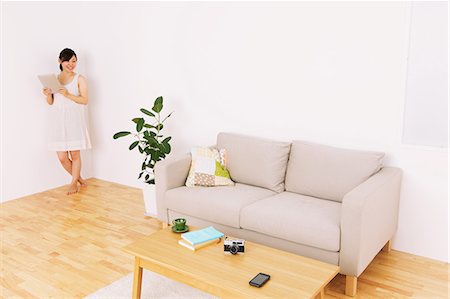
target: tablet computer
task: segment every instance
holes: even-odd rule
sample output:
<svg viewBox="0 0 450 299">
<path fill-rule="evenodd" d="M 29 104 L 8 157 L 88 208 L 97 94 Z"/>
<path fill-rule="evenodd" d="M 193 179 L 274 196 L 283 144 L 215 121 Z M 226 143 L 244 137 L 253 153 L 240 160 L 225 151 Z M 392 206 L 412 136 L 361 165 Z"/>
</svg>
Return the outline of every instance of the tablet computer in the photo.
<svg viewBox="0 0 450 299">
<path fill-rule="evenodd" d="M 39 79 L 44 88 L 48 88 L 52 90 L 52 93 L 57 93 L 61 87 L 61 85 L 56 77 L 56 75 L 54 74 L 48 74 L 44 75 L 38 75 L 38 79 Z"/>
</svg>

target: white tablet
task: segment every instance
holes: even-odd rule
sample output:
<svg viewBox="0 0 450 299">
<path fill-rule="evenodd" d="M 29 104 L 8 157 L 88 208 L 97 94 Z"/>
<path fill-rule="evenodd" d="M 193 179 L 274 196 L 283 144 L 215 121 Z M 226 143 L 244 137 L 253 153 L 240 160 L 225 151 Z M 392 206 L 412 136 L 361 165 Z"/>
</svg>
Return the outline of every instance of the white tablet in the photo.
<svg viewBox="0 0 450 299">
<path fill-rule="evenodd" d="M 44 88 L 48 88 L 52 90 L 52 93 L 56 93 L 58 92 L 61 85 L 56 77 L 56 75 L 54 74 L 48 74 L 46 75 L 38 75 L 38 77 Z"/>
</svg>

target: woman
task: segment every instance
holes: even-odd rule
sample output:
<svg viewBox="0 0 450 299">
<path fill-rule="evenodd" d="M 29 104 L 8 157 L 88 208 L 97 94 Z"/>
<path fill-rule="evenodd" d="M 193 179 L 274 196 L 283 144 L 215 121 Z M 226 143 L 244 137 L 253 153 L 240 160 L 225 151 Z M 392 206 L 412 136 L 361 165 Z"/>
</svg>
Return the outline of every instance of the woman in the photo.
<svg viewBox="0 0 450 299">
<path fill-rule="evenodd" d="M 91 145 L 86 123 L 85 108 L 88 103 L 88 92 L 86 79 L 82 76 L 74 72 L 77 64 L 77 56 L 73 50 L 67 48 L 62 50 L 59 56 L 59 67 L 61 71 L 57 77 L 61 87 L 58 91 L 53 91 L 45 87 L 43 92 L 46 97 L 48 105 L 51 105 L 50 114 L 49 143 L 49 150 L 56 151 L 60 162 L 65 170 L 72 176 L 72 180 L 67 191 L 68 195 L 78 192 L 78 182 L 82 187 L 86 185 L 86 181 L 81 178 L 81 163 L 80 150 L 89 149 Z"/>
</svg>

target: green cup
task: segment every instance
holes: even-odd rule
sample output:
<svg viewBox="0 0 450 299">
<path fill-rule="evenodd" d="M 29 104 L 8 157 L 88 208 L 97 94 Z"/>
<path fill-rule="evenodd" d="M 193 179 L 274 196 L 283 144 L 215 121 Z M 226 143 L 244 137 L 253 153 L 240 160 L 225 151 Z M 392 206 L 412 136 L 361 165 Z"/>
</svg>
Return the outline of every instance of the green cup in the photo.
<svg viewBox="0 0 450 299">
<path fill-rule="evenodd" d="M 172 221 L 172 223 L 175 227 L 175 230 L 180 231 L 185 229 L 186 227 L 186 219 L 182 218 L 177 218 Z"/>
</svg>

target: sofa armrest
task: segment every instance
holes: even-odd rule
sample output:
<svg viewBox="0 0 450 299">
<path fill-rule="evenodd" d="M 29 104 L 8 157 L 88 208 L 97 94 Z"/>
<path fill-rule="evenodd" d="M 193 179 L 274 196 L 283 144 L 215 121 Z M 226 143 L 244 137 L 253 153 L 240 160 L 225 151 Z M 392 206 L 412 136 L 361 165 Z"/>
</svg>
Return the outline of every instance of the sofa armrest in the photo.
<svg viewBox="0 0 450 299">
<path fill-rule="evenodd" d="M 157 210 L 157 218 L 166 223 L 169 221 L 167 211 L 167 207 L 164 201 L 164 195 L 167 190 L 183 186 L 187 178 L 189 172 L 191 161 L 191 154 L 185 154 L 185 155 L 174 157 L 170 157 L 157 163 L 154 170 L 155 176 L 156 204 Z"/>
<path fill-rule="evenodd" d="M 391 167 L 385 167 L 377 173 L 345 195 L 343 199 L 341 210 L 341 226 L 340 273 L 357 277 L 364 271 L 367 266 L 383 247 L 394 235 L 397 228 L 399 199 L 402 174 L 402 169 Z"/>
</svg>

